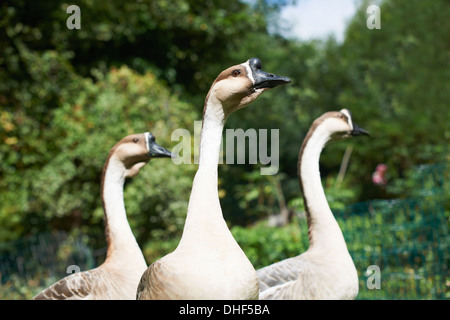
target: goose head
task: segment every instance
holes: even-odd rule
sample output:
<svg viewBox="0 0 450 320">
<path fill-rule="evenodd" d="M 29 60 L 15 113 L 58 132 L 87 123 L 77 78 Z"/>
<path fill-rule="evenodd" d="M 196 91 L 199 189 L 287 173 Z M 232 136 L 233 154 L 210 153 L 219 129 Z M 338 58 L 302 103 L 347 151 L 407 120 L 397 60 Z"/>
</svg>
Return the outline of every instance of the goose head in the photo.
<svg viewBox="0 0 450 320">
<path fill-rule="evenodd" d="M 113 148 L 111 152 L 115 159 L 123 164 L 125 168 L 125 177 L 132 177 L 138 174 L 140 169 L 153 158 L 168 157 L 172 156 L 171 152 L 160 146 L 156 143 L 154 135 L 149 132 L 144 133 L 129 135 L 118 142 Z"/>
<path fill-rule="evenodd" d="M 209 99 L 219 101 L 223 109 L 225 116 L 227 116 L 234 111 L 244 107 L 255 100 L 262 92 L 280 85 L 292 82 L 289 78 L 280 76 L 263 71 L 260 59 L 256 58 L 251 58 L 245 62 L 228 68 L 220 73 L 215 80 L 206 99 L 207 104 Z"/>
<path fill-rule="evenodd" d="M 369 132 L 364 129 L 360 127 L 353 121 L 351 113 L 348 109 L 341 109 L 340 111 L 336 111 L 328 112 L 324 114 L 316 120 L 316 125 L 325 125 L 329 133 L 331 140 L 338 140 L 354 136 L 365 135 L 369 135 Z"/>
</svg>

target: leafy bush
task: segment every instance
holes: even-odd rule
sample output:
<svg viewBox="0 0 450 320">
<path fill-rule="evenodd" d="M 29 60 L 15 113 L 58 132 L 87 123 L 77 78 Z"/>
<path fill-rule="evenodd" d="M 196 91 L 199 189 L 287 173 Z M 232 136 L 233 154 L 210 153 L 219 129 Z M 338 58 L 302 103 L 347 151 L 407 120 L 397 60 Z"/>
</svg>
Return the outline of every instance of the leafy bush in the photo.
<svg viewBox="0 0 450 320">
<path fill-rule="evenodd" d="M 295 218 L 293 222 L 282 227 L 276 227 L 268 226 L 266 222 L 260 222 L 250 227 L 244 228 L 237 225 L 231 229 L 232 234 L 256 269 L 263 267 L 286 258 L 298 255 L 306 250 L 308 245 L 308 238 L 306 220 L 300 221 Z"/>
<path fill-rule="evenodd" d="M 2 109 L 0 119 L 3 129 L 0 133 L 1 139 L 7 143 L 0 145 L 1 150 L 0 219 L 2 230 L 0 240 L 14 239 L 17 235 L 56 228 L 68 230 L 78 228 L 101 239 L 103 234 L 102 219 L 103 213 L 99 193 L 102 168 L 110 148 L 119 140 L 129 134 L 150 131 L 155 135 L 158 143 L 166 148 L 171 149 L 170 135 L 175 128 L 191 128 L 196 115 L 191 106 L 181 101 L 149 72 L 142 76 L 127 67 L 113 68 L 106 74 L 96 71 L 96 81 L 79 77 L 69 68 L 57 53 L 50 51 L 35 53 L 23 48 L 24 61 L 30 61 L 29 70 L 33 72 L 35 64 L 40 65 L 40 72 L 33 73 L 36 78 L 26 86 L 14 90 L 16 102 Z M 170 159 L 155 159 L 144 168 L 139 176 L 127 183 L 125 193 L 127 210 L 138 239 L 145 242 L 153 236 L 150 230 L 162 228 L 169 234 L 180 231 L 188 202 L 186 196 L 190 189 L 195 167 L 186 165 L 175 166 Z M 48 88 L 53 88 L 55 95 L 49 98 L 54 107 L 41 115 L 38 108 L 52 91 Z M 53 74 L 66 74 L 61 79 Z"/>
</svg>

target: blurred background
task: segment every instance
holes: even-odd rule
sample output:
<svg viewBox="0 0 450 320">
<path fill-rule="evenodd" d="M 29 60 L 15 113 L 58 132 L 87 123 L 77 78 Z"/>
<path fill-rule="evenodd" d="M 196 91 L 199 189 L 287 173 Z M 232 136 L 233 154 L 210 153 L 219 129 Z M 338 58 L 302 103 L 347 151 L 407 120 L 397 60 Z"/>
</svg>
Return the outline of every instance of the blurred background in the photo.
<svg viewBox="0 0 450 320">
<path fill-rule="evenodd" d="M 328 201 L 343 231 L 360 277 L 359 299 L 446 299 L 450 298 L 449 251 L 450 194 L 449 190 L 450 90 L 450 3 L 446 0 L 325 1 L 224 0 L 50 1 L 7 0 L 0 3 L 0 299 L 28 299 L 66 274 L 68 265 L 77 265 L 84 271 L 103 263 L 106 247 L 100 191 L 100 175 L 110 148 L 127 134 L 151 131 L 160 145 L 170 149 L 178 143 L 170 140 L 173 130 L 183 127 L 193 133 L 195 120 L 201 120 L 205 95 L 219 71 L 257 56 L 262 60 L 264 70 L 292 78 L 292 83 L 265 93 L 252 105 L 231 115 L 225 128 L 279 129 L 279 172 L 272 176 L 260 175 L 260 165 L 219 165 L 219 190 L 223 212 L 232 233 L 256 268 L 302 253 L 307 247 L 307 226 L 296 172 L 299 147 L 312 121 L 326 111 L 350 108 L 355 122 L 370 132 L 371 136 L 332 143 L 324 149 L 319 167 Z M 175 165 L 168 160 L 154 160 L 125 184 L 125 201 L 129 222 L 149 264 L 173 250 L 180 239 L 196 164 Z M 75 3 L 81 10 L 81 29 L 68 29 L 66 8 Z M 368 289 L 366 269 L 373 264 L 381 269 L 381 289 Z M 373 3 L 380 7 L 381 29 L 369 29 L 367 7 Z"/>
</svg>

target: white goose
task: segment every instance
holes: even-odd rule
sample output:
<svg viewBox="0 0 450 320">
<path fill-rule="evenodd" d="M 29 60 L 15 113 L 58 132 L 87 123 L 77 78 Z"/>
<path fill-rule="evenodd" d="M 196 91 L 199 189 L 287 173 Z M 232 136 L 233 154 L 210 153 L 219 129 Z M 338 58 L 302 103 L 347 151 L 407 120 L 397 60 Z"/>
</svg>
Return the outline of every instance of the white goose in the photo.
<svg viewBox="0 0 450 320">
<path fill-rule="evenodd" d="M 309 241 L 310 245 L 306 252 L 298 256 L 289 258 L 257 270 L 260 288 L 260 299 L 355 299 L 358 292 L 358 278 L 356 269 L 349 253 L 341 230 L 328 204 L 321 182 L 319 167 L 319 160 L 321 152 L 328 141 L 369 133 L 356 125 L 352 120 L 350 112 L 345 108 L 338 112 L 327 112 L 314 121 L 304 140 L 299 153 L 298 164 L 298 174 L 307 216 Z"/>
<path fill-rule="evenodd" d="M 200 145 L 199 167 L 193 182 L 183 234 L 178 247 L 171 253 L 156 261 L 145 271 L 140 282 L 137 293 L 137 299 L 257 299 L 259 290 L 256 272 L 252 265 L 231 234 L 223 217 L 218 194 L 218 163 L 223 127 L 228 116 L 233 112 L 244 107 L 253 101 L 265 90 L 290 82 L 288 78 L 278 76 L 264 72 L 259 59 L 253 58 L 244 63 L 233 66 L 221 72 L 212 85 L 206 98 L 203 114 L 203 124 Z"/>
<path fill-rule="evenodd" d="M 151 159 L 157 157 L 171 157 L 171 153 L 157 144 L 153 135 L 149 132 L 142 134 L 136 134 L 128 136 L 119 141 L 111 150 L 104 166 L 102 175 L 101 192 L 106 226 L 105 230 L 107 242 L 107 256 L 103 264 L 96 268 L 86 271 L 72 274 L 60 280 L 38 294 L 32 299 L 37 300 L 51 300 L 82 299 L 86 300 L 109 299 L 134 299 L 140 277 L 147 267 L 145 260 L 128 223 L 125 210 L 123 192 L 125 178 L 137 175 L 140 169 Z"/>
</svg>

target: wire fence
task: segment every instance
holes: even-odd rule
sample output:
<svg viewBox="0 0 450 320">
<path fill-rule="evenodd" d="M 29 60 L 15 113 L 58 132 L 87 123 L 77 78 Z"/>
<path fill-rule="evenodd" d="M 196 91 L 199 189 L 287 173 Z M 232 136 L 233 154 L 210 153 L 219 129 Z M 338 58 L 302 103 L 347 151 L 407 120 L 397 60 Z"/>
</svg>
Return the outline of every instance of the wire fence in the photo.
<svg viewBox="0 0 450 320">
<path fill-rule="evenodd" d="M 0 298 L 7 299 L 29 299 L 40 290 L 71 273 L 69 266 L 74 265 L 78 266 L 82 271 L 90 269 L 96 266 L 97 255 L 102 255 L 104 250 L 93 251 L 88 245 L 88 238 L 84 236 L 72 236 L 64 232 L 56 232 L 52 233 L 45 233 L 32 236 L 14 242 L 6 243 L 0 245 Z"/>
<path fill-rule="evenodd" d="M 352 256 L 360 277 L 360 291 L 357 299 L 450 299 L 449 248 L 450 240 L 449 231 L 449 220 L 450 216 L 449 207 L 448 168 L 447 164 L 419 166 L 414 179 L 416 194 L 413 198 L 390 200 L 375 200 L 352 205 L 339 212 L 335 213 L 346 239 L 349 251 Z M 377 276 L 379 281 L 378 288 L 372 284 Z M 371 266 L 375 266 L 376 274 Z"/>
<path fill-rule="evenodd" d="M 423 199 L 405 199 L 386 201 L 373 201 L 350 207 L 339 220 L 350 251 L 360 276 L 360 288 L 359 299 L 444 299 L 449 286 L 448 264 L 449 260 L 448 249 L 449 239 L 447 219 L 444 208 L 441 204 Z M 372 287 L 370 276 L 378 276 L 380 285 L 376 288 Z M 379 274 L 365 273 L 370 266 L 378 266 Z"/>
<path fill-rule="evenodd" d="M 449 251 L 450 237 L 448 232 L 450 218 L 448 176 L 448 164 L 438 165 L 419 167 L 415 179 L 419 192 L 409 199 L 383 200 L 375 200 L 355 204 L 334 212 L 342 230 L 359 274 L 360 282 L 358 299 L 450 299 Z M 0 244 L 0 299 L 29 299 L 41 289 L 67 275 L 67 268 L 71 265 L 77 265 L 82 270 L 88 270 L 96 266 L 105 252 L 104 248 L 95 251 L 89 247 L 87 237 L 79 236 L 71 236 L 63 232 L 48 234 L 41 234 L 7 244 Z"/>
</svg>

